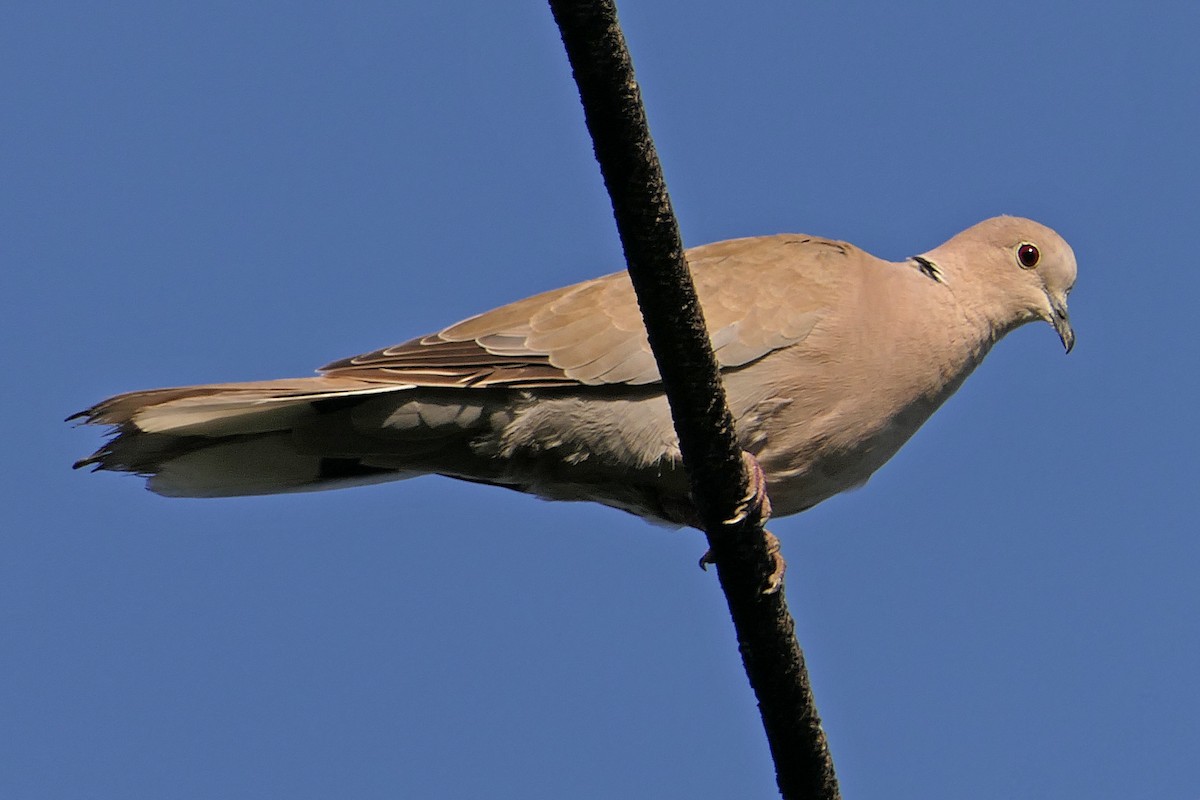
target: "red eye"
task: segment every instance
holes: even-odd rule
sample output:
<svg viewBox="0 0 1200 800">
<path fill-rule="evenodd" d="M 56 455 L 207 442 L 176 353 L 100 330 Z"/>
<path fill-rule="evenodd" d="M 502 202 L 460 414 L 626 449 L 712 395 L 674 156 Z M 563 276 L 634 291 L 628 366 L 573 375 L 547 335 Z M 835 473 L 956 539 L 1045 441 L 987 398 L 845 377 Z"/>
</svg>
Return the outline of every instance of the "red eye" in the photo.
<svg viewBox="0 0 1200 800">
<path fill-rule="evenodd" d="M 1040 259 L 1040 253 L 1037 247 L 1032 244 L 1026 243 L 1019 246 L 1017 253 L 1020 264 L 1025 268 L 1029 269 L 1035 267 L 1038 263 Z"/>
</svg>

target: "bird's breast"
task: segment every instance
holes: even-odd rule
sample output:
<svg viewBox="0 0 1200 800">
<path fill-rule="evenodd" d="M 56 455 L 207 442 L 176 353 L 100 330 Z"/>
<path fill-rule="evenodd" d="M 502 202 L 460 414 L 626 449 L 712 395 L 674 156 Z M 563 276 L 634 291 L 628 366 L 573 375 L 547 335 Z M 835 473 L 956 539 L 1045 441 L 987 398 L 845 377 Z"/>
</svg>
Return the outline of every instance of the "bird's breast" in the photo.
<svg viewBox="0 0 1200 800">
<path fill-rule="evenodd" d="M 775 360 L 768 401 L 746 409 L 739 420 L 739 431 L 745 447 L 756 456 L 766 475 L 775 516 L 798 513 L 838 493 L 861 486 L 898 451 L 962 383 L 983 356 L 982 346 L 953 351 L 931 340 L 937 333 L 924 330 L 909 335 L 877 340 L 859 340 L 855 346 L 828 347 L 795 348 L 764 360 Z M 952 360 L 937 355 L 948 352 L 963 352 L 966 356 Z M 828 356 L 831 351 L 840 355 L 835 359 Z"/>
</svg>

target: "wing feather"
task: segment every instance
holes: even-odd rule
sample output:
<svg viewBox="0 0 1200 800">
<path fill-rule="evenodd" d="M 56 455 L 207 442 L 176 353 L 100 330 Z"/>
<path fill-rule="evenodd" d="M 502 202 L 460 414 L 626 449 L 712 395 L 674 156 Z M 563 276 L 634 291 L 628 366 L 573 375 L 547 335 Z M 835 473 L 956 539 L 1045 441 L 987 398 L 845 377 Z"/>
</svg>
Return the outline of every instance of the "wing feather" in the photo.
<svg viewBox="0 0 1200 800">
<path fill-rule="evenodd" d="M 580 385 L 645 385 L 659 380 L 628 274 L 621 272 L 531 297 L 467 319 L 434 334 L 329 364 L 320 371 L 325 375 L 426 386 L 525 388 Z M 851 259 L 875 259 L 848 244 L 795 234 L 724 241 L 688 251 L 688 258 L 718 360 L 724 369 L 744 366 L 776 350 L 802 341 L 819 322 Z"/>
</svg>

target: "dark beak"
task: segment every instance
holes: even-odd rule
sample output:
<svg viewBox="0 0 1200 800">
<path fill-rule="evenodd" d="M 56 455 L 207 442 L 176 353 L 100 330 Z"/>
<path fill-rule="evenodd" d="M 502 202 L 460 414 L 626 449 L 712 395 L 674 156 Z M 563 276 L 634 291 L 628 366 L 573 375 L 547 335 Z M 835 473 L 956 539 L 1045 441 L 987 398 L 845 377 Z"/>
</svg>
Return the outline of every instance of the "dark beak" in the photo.
<svg viewBox="0 0 1200 800">
<path fill-rule="evenodd" d="M 1060 338 L 1067 353 L 1071 352 L 1075 342 L 1075 334 L 1071 325 L 1065 301 L 1056 301 L 1052 299 L 1051 306 L 1053 317 L 1050 321 Z"/>
</svg>

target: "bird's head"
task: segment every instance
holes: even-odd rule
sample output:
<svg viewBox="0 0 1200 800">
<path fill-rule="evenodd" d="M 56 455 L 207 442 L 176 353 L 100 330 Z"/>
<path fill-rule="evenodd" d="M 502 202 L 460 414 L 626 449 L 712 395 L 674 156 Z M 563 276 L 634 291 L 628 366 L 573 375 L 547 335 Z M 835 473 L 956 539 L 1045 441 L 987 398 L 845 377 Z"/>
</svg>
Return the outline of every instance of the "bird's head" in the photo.
<svg viewBox="0 0 1200 800">
<path fill-rule="evenodd" d="M 1002 216 L 986 220 L 964 231 L 920 258 L 932 263 L 957 295 L 961 292 L 963 301 L 981 304 L 986 315 L 994 320 L 1001 333 L 1029 321 L 1040 319 L 1052 324 L 1068 353 L 1074 347 L 1075 335 L 1068 315 L 1067 298 L 1076 280 L 1077 268 L 1074 253 L 1066 241 L 1053 230 L 1032 220 L 1016 217 Z M 970 287 L 981 287 L 981 291 L 972 291 Z"/>
</svg>

